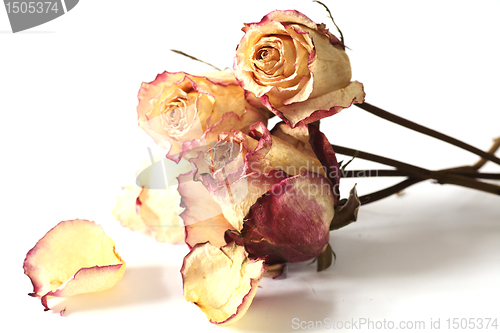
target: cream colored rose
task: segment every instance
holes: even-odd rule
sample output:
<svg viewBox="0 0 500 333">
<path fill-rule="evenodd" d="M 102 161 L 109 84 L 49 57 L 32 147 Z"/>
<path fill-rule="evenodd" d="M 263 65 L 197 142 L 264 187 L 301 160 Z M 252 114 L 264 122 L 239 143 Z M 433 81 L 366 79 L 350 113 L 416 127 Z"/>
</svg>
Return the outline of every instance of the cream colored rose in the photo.
<svg viewBox="0 0 500 333">
<path fill-rule="evenodd" d="M 163 72 L 152 83 L 143 83 L 138 95 L 139 103 L 137 108 L 139 125 L 151 136 L 159 146 L 169 150 L 168 157 L 172 158 L 181 151 L 184 144 L 197 140 L 203 146 L 204 134 L 214 126 L 219 131 L 228 131 L 233 128 L 247 132 L 250 125 L 259 120 L 267 123 L 268 114 L 266 110 L 260 110 L 252 105 L 246 100 L 244 91 L 238 84 L 233 74 L 228 72 L 217 72 L 201 76 L 190 75 L 182 72 L 176 73 Z"/>
<path fill-rule="evenodd" d="M 362 84 L 356 81 L 351 82 L 351 69 L 349 59 L 341 42 L 321 25 L 316 24 L 304 15 L 294 10 L 274 11 L 267 15 L 258 23 L 246 24 L 243 30 L 245 34 L 238 47 L 234 63 L 235 75 L 244 89 L 253 93 L 273 112 L 293 127 L 299 123 L 306 124 L 334 114 L 354 103 L 362 103 L 365 95 Z"/>
</svg>

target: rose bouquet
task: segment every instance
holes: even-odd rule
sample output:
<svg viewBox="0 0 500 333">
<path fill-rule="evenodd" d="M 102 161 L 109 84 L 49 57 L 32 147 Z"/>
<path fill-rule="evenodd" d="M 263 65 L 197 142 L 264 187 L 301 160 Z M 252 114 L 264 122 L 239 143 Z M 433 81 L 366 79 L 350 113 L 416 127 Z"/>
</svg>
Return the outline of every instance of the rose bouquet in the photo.
<svg viewBox="0 0 500 333">
<path fill-rule="evenodd" d="M 137 109 L 139 126 L 161 147 L 167 150 L 166 158 L 157 163 L 151 155 L 151 165 L 139 168 L 136 183 L 127 186 L 112 212 L 122 225 L 133 230 L 149 230 L 158 242 L 185 243 L 189 248 L 181 269 L 184 297 L 204 312 L 211 323 L 230 324 L 243 316 L 252 302 L 260 281 L 265 276 L 276 278 L 282 275 L 287 264 L 315 260 L 319 271 L 328 269 L 335 256 L 329 244 L 331 232 L 356 221 L 359 206 L 384 198 L 418 182 L 431 179 L 500 195 L 500 186 L 477 180 L 482 178 L 499 179 L 498 174 L 485 174 L 478 171 L 487 160 L 500 164 L 500 159 L 493 155 L 500 145 L 500 140 L 487 152 L 391 114 L 365 102 L 364 85 L 351 79 L 351 67 L 342 34 L 338 38 L 323 24 L 317 24 L 298 11 L 272 11 L 256 23 L 244 24 L 244 35 L 236 49 L 233 72 L 221 71 L 195 75 L 182 72 L 162 72 L 153 82 L 141 84 Z M 111 288 L 122 276 L 126 264 L 115 251 L 113 242 L 92 222 L 84 220 L 63 221 L 49 232 L 27 255 L 24 267 L 34 286 L 33 296 L 39 296 L 46 310 L 48 297 L 68 296 Z M 437 138 L 477 154 L 482 159 L 475 165 L 435 171 L 425 169 L 384 157 L 331 144 L 320 129 L 320 121 L 354 105 L 403 126 Z M 395 170 L 375 170 L 378 176 L 405 176 L 404 182 L 358 198 L 355 186 L 343 200 L 339 191 L 341 178 L 371 174 L 371 170 L 346 170 L 347 163 L 337 161 L 335 152 L 392 166 Z M 279 116 L 281 122 L 268 129 L 268 119 Z M 72 253 L 65 250 L 67 243 L 74 244 Z M 93 243 L 98 238 L 106 241 Z"/>
</svg>

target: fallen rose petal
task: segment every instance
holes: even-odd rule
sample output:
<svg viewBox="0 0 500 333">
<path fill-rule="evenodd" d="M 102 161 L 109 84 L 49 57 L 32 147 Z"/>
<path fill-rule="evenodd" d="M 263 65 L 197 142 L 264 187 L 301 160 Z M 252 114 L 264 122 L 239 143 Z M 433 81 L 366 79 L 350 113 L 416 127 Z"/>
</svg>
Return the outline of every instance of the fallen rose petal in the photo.
<svg viewBox="0 0 500 333">
<path fill-rule="evenodd" d="M 244 248 L 233 243 L 219 248 L 208 243 L 196 245 L 185 258 L 181 271 L 183 282 L 184 295 L 187 301 L 194 303 L 203 311 L 212 324 L 227 324 L 235 322 L 245 314 L 253 299 L 260 281 L 266 268 L 262 260 L 249 260 Z"/>
<path fill-rule="evenodd" d="M 47 303 L 47 296 L 63 297 L 86 293 L 103 291 L 111 288 L 122 278 L 125 268 L 125 263 L 115 251 L 115 244 L 104 232 L 102 227 L 91 221 L 78 219 L 61 222 L 48 232 L 27 254 L 23 267 L 25 273 L 31 280 L 35 291 L 29 295 L 40 297 L 45 310 L 49 310 Z"/>
</svg>

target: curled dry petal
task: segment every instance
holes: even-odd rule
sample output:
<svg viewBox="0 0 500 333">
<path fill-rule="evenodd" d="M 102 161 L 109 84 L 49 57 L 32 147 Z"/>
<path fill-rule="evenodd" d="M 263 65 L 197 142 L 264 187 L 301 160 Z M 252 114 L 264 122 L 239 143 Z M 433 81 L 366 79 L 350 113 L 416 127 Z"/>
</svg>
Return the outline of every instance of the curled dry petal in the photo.
<svg viewBox="0 0 500 333">
<path fill-rule="evenodd" d="M 265 271 L 265 266 L 262 260 L 254 260 L 248 259 L 247 254 L 244 248 L 233 243 L 219 248 L 208 243 L 196 245 L 185 258 L 181 271 L 183 282 L 184 295 L 187 301 L 194 303 L 203 311 L 212 324 L 227 324 L 235 322 L 245 314 L 253 299 L 260 281 Z"/>
<path fill-rule="evenodd" d="M 253 93 L 273 112 L 293 127 L 300 123 L 307 124 L 336 113 L 354 103 L 363 103 L 365 95 L 362 84 L 356 81 L 351 82 L 351 66 L 343 44 L 322 25 L 318 25 L 301 13 L 293 10 L 273 11 L 257 23 L 246 24 L 243 30 L 245 34 L 239 44 L 234 62 L 235 75 L 243 88 Z"/>
<path fill-rule="evenodd" d="M 336 230 L 346 226 L 352 223 L 357 221 L 358 211 L 361 204 L 360 200 L 357 194 L 356 185 L 350 190 L 349 199 L 343 199 L 339 205 L 337 206 L 335 215 L 330 226 L 330 230 Z"/>
<path fill-rule="evenodd" d="M 250 209 L 241 232 L 233 231 L 226 231 L 226 242 L 234 241 L 240 245 L 244 245 L 249 254 L 250 258 L 266 258 L 266 264 L 270 265 L 289 262 L 300 262 L 314 259 L 323 251 L 329 240 L 329 227 L 334 215 L 334 198 L 331 184 L 325 177 L 318 174 L 307 171 L 302 174 L 284 179 L 259 199 Z"/>
<path fill-rule="evenodd" d="M 112 287 L 122 278 L 125 268 L 125 263 L 115 251 L 115 244 L 104 232 L 102 228 L 94 222 L 86 220 L 72 220 L 61 222 L 48 232 L 28 253 L 24 262 L 24 272 L 31 280 L 35 291 L 29 295 L 41 297 L 45 310 L 49 309 L 47 305 L 47 297 L 63 297 L 86 293 L 103 291 Z"/>
</svg>

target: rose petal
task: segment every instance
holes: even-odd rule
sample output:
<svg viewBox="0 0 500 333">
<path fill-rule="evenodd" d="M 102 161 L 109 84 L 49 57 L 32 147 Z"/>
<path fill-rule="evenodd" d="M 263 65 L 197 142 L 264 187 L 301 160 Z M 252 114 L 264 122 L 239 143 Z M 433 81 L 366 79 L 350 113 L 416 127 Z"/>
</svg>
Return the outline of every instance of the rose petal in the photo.
<svg viewBox="0 0 500 333">
<path fill-rule="evenodd" d="M 340 195 L 339 189 L 340 177 L 340 169 L 336 157 L 336 155 L 333 149 L 326 136 L 321 132 L 317 126 L 310 124 L 308 128 L 310 135 L 309 141 L 311 146 L 313 150 L 325 169 L 327 178 L 329 179 L 333 186 L 332 188 L 335 200 L 335 207 L 337 206 Z"/>
<path fill-rule="evenodd" d="M 194 303 L 203 311 L 211 323 L 223 325 L 235 322 L 245 314 L 253 299 L 260 281 L 265 271 L 265 266 L 262 260 L 255 261 L 248 259 L 244 248 L 233 243 L 220 248 L 207 243 L 196 245 L 185 258 L 181 271 L 183 282 L 184 295 L 187 301 Z"/>
<path fill-rule="evenodd" d="M 280 122 L 272 129 L 271 134 L 276 137 L 284 141 L 288 144 L 292 146 L 301 152 L 306 154 L 311 157 L 315 159 L 317 158 L 309 142 L 309 131 L 307 126 L 303 125 L 292 128 L 284 122 Z"/>
<path fill-rule="evenodd" d="M 355 103 L 362 103 L 365 97 L 365 93 L 363 89 L 363 85 L 357 81 L 353 81 L 345 88 L 329 92 L 328 94 L 309 99 L 301 103 L 297 103 L 284 106 L 278 110 L 273 110 L 287 116 L 286 117 L 285 121 L 290 123 L 293 128 L 299 124 L 308 124 L 313 122 L 335 114 Z M 272 108 L 266 101 L 261 98 L 264 104 Z M 285 116 L 279 116 L 282 118 Z"/>
<path fill-rule="evenodd" d="M 48 310 L 47 301 L 47 296 L 64 297 L 84 293 L 104 291 L 114 286 L 122 277 L 125 269 L 125 263 L 115 251 L 115 244 L 104 232 L 102 228 L 94 222 L 83 220 L 72 220 L 61 222 L 48 232 L 28 253 L 23 265 L 25 274 L 31 279 L 34 289 L 30 295 L 41 297 L 45 310 Z"/>
<path fill-rule="evenodd" d="M 224 232 L 229 229 L 234 229 L 235 227 L 229 223 L 222 213 L 222 210 L 218 203 L 214 200 L 209 192 L 201 182 L 193 180 L 193 171 L 178 177 L 179 184 L 178 189 L 181 196 L 181 206 L 185 208 L 184 212 L 180 215 L 184 222 L 185 228 L 185 242 L 191 248 L 200 243 L 210 242 L 217 246 L 222 246 L 226 244 L 224 237 Z"/>
</svg>

